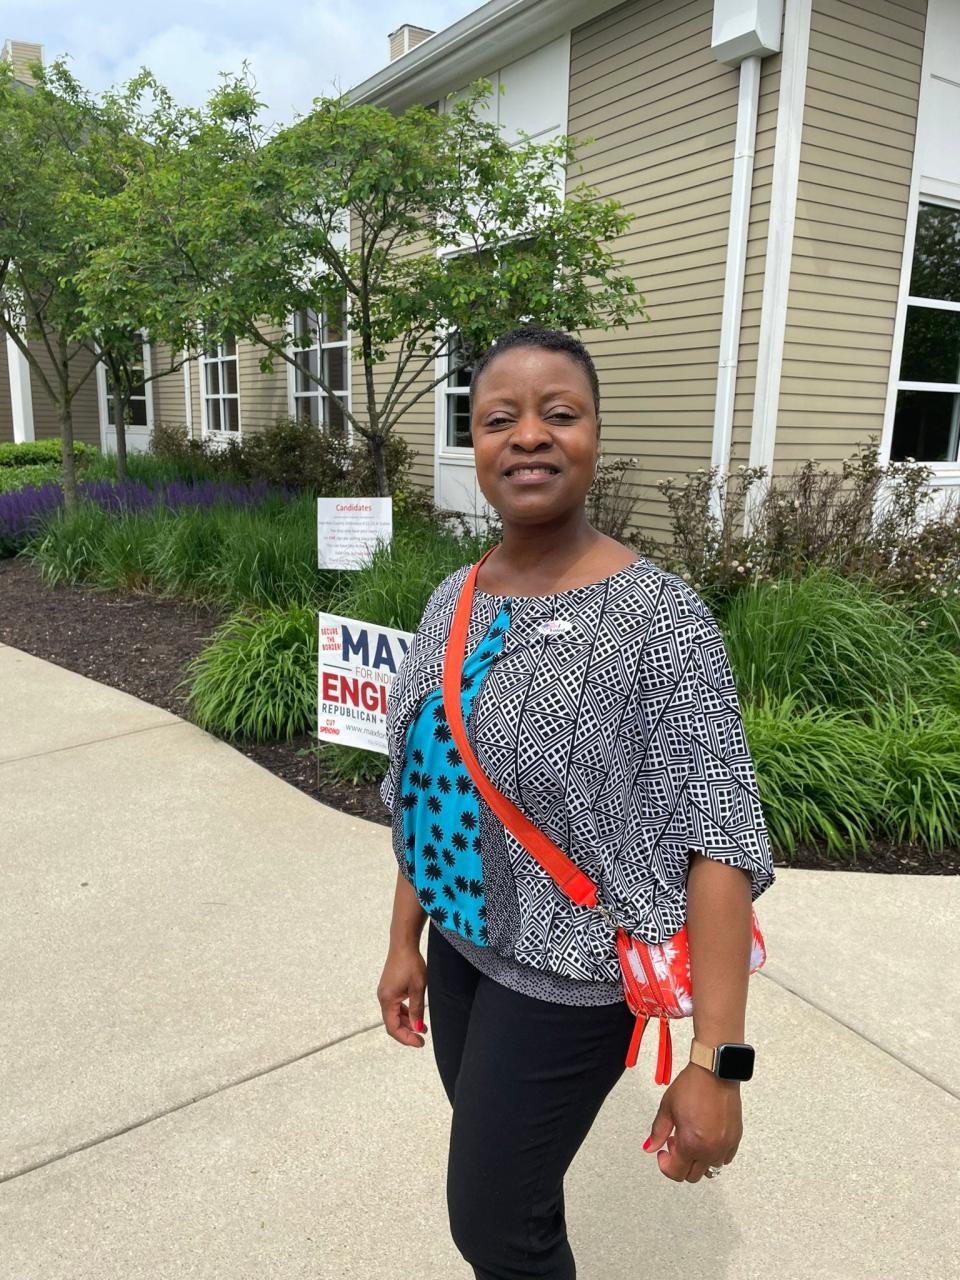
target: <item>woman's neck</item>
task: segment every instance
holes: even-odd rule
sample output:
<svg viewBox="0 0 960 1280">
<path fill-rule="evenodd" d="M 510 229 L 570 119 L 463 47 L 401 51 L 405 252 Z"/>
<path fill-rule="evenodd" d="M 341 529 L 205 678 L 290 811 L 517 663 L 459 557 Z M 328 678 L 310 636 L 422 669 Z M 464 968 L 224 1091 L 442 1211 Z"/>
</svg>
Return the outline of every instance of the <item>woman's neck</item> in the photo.
<svg viewBox="0 0 960 1280">
<path fill-rule="evenodd" d="M 541 525 L 504 524 L 500 547 L 493 559 L 499 560 L 500 568 L 514 573 L 521 579 L 542 579 L 547 584 L 573 568 L 579 559 L 594 551 L 603 538 L 587 521 L 585 514 L 581 509 L 570 518 Z"/>
</svg>

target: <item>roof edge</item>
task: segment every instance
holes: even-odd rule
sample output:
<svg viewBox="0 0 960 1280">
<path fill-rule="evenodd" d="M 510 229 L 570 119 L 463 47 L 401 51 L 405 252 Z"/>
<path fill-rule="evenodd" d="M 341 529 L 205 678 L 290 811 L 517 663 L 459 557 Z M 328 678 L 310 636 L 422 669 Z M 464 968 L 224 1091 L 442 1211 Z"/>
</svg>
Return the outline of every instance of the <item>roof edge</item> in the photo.
<svg viewBox="0 0 960 1280">
<path fill-rule="evenodd" d="M 624 0 L 491 0 L 429 38 L 348 91 L 346 95 L 352 103 L 371 103 L 399 111 L 415 102 L 427 102 L 466 86 L 470 81 L 520 57 L 574 27 L 579 27 L 606 11 L 620 6 Z"/>
</svg>

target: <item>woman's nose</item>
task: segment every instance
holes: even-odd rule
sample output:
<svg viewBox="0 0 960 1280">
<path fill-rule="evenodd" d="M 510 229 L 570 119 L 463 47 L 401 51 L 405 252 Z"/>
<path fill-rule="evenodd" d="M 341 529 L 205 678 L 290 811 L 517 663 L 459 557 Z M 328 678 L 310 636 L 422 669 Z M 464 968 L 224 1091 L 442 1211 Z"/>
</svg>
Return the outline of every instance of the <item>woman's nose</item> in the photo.
<svg viewBox="0 0 960 1280">
<path fill-rule="evenodd" d="M 520 415 L 511 433 L 511 443 L 519 445 L 527 449 L 531 449 L 542 443 L 550 444 L 552 439 L 550 433 L 539 414 L 532 413 Z"/>
</svg>

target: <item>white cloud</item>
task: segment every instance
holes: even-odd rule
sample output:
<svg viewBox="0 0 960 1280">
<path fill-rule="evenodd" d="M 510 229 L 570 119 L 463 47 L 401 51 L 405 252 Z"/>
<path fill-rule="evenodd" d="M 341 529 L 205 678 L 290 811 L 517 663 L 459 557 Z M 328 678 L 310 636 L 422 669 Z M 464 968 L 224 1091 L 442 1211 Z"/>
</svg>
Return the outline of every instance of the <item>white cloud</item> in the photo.
<svg viewBox="0 0 960 1280">
<path fill-rule="evenodd" d="M 0 37 L 43 43 L 47 62 L 61 54 L 69 55 L 71 70 L 87 88 L 98 91 L 129 78 L 145 65 L 184 103 L 200 104 L 217 84 L 219 71 L 238 72 L 245 58 L 249 62 L 269 119 L 290 120 L 295 111 L 307 112 L 314 97 L 354 85 L 387 63 L 387 34 L 406 21 L 438 31 L 478 6 L 468 0 L 317 0 L 192 0 L 164 0 L 153 6 L 118 4 L 115 0 L 34 0 L 29 9 L 0 0 Z"/>
</svg>

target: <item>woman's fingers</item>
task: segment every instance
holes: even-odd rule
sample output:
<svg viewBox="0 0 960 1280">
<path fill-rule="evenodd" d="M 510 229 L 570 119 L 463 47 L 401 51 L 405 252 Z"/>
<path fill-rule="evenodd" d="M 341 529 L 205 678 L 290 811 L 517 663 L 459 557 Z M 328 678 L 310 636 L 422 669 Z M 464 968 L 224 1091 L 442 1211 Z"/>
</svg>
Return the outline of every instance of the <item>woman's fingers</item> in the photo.
<svg viewBox="0 0 960 1280">
<path fill-rule="evenodd" d="M 426 966 L 417 948 L 390 953 L 378 986 L 377 995 L 385 1028 L 389 1036 L 405 1046 L 422 1048 L 425 1043 L 421 1032 L 427 1030 L 423 1017 L 426 984 Z"/>
<path fill-rule="evenodd" d="M 410 993 L 408 1020 L 415 1032 L 425 1032 L 427 1028 L 424 1021 L 425 1003 L 425 990 L 421 988 Z"/>
<path fill-rule="evenodd" d="M 678 1182 L 684 1181 L 696 1183 L 706 1176 L 707 1169 L 712 1165 L 728 1165 L 734 1157 L 736 1149 L 730 1151 L 721 1159 L 694 1157 L 685 1149 L 682 1137 L 678 1131 L 668 1137 L 664 1146 L 657 1154 L 659 1168 L 664 1175 Z"/>
<path fill-rule="evenodd" d="M 662 1173 L 672 1180 L 680 1182 L 687 1178 L 692 1164 L 690 1158 L 684 1155 L 677 1148 L 677 1140 L 675 1132 L 667 1138 L 665 1150 L 661 1149 L 657 1154 L 658 1165 Z"/>
<path fill-rule="evenodd" d="M 381 1001 L 382 1015 L 386 1031 L 389 1035 L 400 1043 L 411 1047 L 423 1047 L 425 1042 L 423 1035 L 415 1034 L 408 1009 L 401 999 Z"/>
<path fill-rule="evenodd" d="M 674 1120 L 668 1097 L 664 1094 L 651 1128 L 650 1133 L 643 1145 L 645 1151 L 652 1152 L 658 1152 L 674 1128 Z"/>
</svg>

